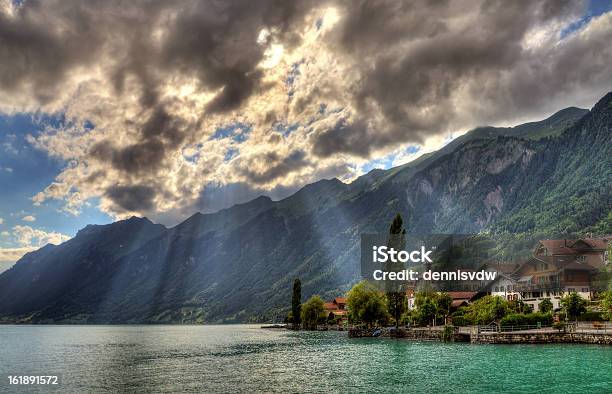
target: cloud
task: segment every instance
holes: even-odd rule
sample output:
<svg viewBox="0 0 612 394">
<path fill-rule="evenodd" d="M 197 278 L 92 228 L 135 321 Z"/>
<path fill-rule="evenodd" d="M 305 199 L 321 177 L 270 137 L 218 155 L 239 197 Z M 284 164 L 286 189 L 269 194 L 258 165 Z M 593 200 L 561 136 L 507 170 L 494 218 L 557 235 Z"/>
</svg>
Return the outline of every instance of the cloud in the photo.
<svg viewBox="0 0 612 394">
<path fill-rule="evenodd" d="M 267 152 L 260 156 L 254 157 L 247 161 L 243 167 L 239 168 L 240 173 L 251 183 L 256 185 L 265 184 L 298 170 L 308 165 L 305 152 L 301 150 L 294 150 L 287 157 L 282 157 L 276 152 Z"/>
<path fill-rule="evenodd" d="M 3 231 L 0 235 L 5 238 L 11 237 L 14 242 L 20 246 L 16 247 L 0 248 L 0 262 L 14 262 L 18 260 L 25 254 L 38 249 L 48 244 L 53 244 L 58 245 L 71 238 L 67 235 L 56 232 L 48 232 L 43 230 L 21 225 L 17 225 L 12 228 L 12 232 Z"/>
<path fill-rule="evenodd" d="M 612 50 L 604 42 L 612 37 L 609 14 L 595 21 L 583 31 L 561 41 L 560 34 L 562 27 L 584 12 L 583 4 L 573 2 L 517 2 L 487 1 L 466 9 L 458 2 L 425 2 L 411 6 L 393 1 L 365 2 L 345 7 L 346 13 L 337 32 L 337 49 L 361 61 L 355 64 L 360 77 L 351 99 L 355 114 L 316 134 L 313 140 L 314 153 L 323 158 L 341 152 L 365 156 L 378 149 L 392 147 L 407 141 L 423 143 L 430 134 L 460 130 L 480 124 L 511 121 L 518 114 L 531 117 L 556 108 L 566 94 L 577 98 L 586 91 L 597 93 L 589 104 L 611 87 L 612 80 L 604 67 L 596 66 L 599 61 L 612 59 Z M 567 66 L 573 52 L 579 52 L 587 59 L 577 68 Z M 596 80 L 603 82 L 604 89 L 597 88 Z M 529 39 L 539 35 L 539 40 Z"/>
<path fill-rule="evenodd" d="M 0 263 L 8 263 L 6 262 L 14 263 L 26 254 L 37 249 L 33 247 L 23 247 L 19 248 L 0 248 Z M 1 273 L 4 270 L 0 270 Z"/>
<path fill-rule="evenodd" d="M 4 223 L 4 220 L 1 216 L 0 219 L 0 225 Z"/>
<path fill-rule="evenodd" d="M 153 208 L 153 200 L 156 194 L 155 189 L 149 186 L 138 185 L 136 186 L 115 186 L 108 189 L 105 195 L 117 206 L 116 210 L 132 211 L 136 212 L 140 210 L 147 210 Z"/>
<path fill-rule="evenodd" d="M 440 145 L 449 133 L 456 135 L 472 127 L 487 124 L 510 124 L 544 117 L 564 106 L 589 106 L 612 87 L 612 76 L 604 66 L 612 61 L 612 12 L 590 19 L 575 30 L 567 30 L 584 18 L 586 2 L 477 0 L 468 7 L 461 1 L 278 1 L 135 1 L 126 3 L 47 0 L 3 3 L 0 15 L 0 112 L 10 113 L 28 111 L 63 115 L 64 120 L 27 139 L 30 144 L 67 164 L 54 181 L 32 198 L 35 205 L 50 199 L 64 200 L 64 211 L 76 214 L 87 201 L 98 199 L 100 209 L 118 218 L 137 213 L 171 224 L 198 210 L 209 211 L 224 205 L 222 201 L 239 201 L 265 194 L 283 197 L 305 184 L 333 174 L 344 180 L 354 179 L 373 158 L 398 154 L 405 160 L 407 146 L 419 146 L 424 153 Z M 217 189 L 237 192 L 236 198 L 219 199 Z M 238 129 L 242 130 L 231 138 L 219 138 Z"/>
<path fill-rule="evenodd" d="M 12 238 L 22 247 L 31 247 L 38 248 L 50 243 L 55 245 L 60 244 L 71 238 L 69 236 L 56 232 L 49 232 L 39 229 L 33 228 L 29 226 L 17 225 L 12 228 Z"/>
<path fill-rule="evenodd" d="M 26 222 L 32 222 L 36 221 L 36 218 L 32 215 L 27 215 L 23 217 L 22 220 Z"/>
</svg>

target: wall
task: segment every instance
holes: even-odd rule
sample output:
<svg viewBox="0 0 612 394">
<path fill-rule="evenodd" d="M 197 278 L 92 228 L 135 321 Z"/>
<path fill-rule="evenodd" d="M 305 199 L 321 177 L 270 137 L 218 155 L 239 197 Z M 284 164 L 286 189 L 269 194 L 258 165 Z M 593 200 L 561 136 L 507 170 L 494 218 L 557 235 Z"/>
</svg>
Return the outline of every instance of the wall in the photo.
<svg viewBox="0 0 612 394">
<path fill-rule="evenodd" d="M 471 343 L 509 344 L 526 343 L 534 344 L 555 343 L 578 343 L 595 344 L 612 345 L 612 334 L 580 333 L 540 333 L 489 333 L 471 334 Z"/>
</svg>

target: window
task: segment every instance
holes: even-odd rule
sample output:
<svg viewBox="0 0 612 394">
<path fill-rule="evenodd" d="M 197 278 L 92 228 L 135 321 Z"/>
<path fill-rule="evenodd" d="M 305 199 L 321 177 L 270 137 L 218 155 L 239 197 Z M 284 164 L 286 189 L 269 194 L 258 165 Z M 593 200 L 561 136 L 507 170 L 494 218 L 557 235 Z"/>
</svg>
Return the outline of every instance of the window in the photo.
<svg viewBox="0 0 612 394">
<path fill-rule="evenodd" d="M 585 293 L 589 292 L 589 288 L 582 288 L 582 292 Z"/>
<path fill-rule="evenodd" d="M 575 292 L 575 288 L 568 288 L 568 292 L 570 293 Z"/>
<path fill-rule="evenodd" d="M 578 258 L 579 261 L 581 262 L 585 262 L 586 260 L 586 256 L 584 255 L 580 255 Z"/>
<path fill-rule="evenodd" d="M 495 292 L 499 292 L 499 287 L 497 286 L 495 286 L 494 290 Z"/>
</svg>

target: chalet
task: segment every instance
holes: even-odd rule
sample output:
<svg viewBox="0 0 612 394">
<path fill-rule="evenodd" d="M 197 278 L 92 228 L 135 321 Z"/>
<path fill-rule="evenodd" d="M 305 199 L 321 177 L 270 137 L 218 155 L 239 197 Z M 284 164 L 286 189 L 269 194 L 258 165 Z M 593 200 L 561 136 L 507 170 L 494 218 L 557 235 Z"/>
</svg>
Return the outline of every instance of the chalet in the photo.
<svg viewBox="0 0 612 394">
<path fill-rule="evenodd" d="M 336 297 L 332 302 L 336 305 L 338 310 L 346 310 L 347 300 L 347 298 L 345 297 Z"/>
<path fill-rule="evenodd" d="M 500 275 L 496 281 L 490 284 L 489 289 L 490 294 L 502 296 L 509 300 L 521 300 L 537 309 L 540 302 L 544 299 L 550 299 L 555 309 L 560 308 L 560 300 L 567 293 L 575 292 L 589 301 L 593 296 L 592 279 L 604 266 L 608 264 L 607 240 L 587 238 L 575 240 L 564 239 L 558 240 L 543 240 L 538 243 L 531 258 L 510 275 Z"/>
<path fill-rule="evenodd" d="M 498 273 L 496 280 L 488 285 L 489 294 L 495 296 L 500 296 L 504 298 L 509 301 L 515 301 L 521 299 L 521 295 L 518 289 L 518 282 L 511 274 Z"/>
<path fill-rule="evenodd" d="M 447 292 L 450 296 L 452 298 L 451 309 L 456 309 L 462 306 L 466 306 L 478 298 L 479 293 L 474 291 L 450 291 L 452 292 Z"/>
<path fill-rule="evenodd" d="M 334 318 L 346 319 L 348 316 L 348 311 L 346 307 L 347 305 L 347 299 L 344 297 L 337 297 L 330 301 L 324 303 L 324 308 L 329 319 L 336 319 Z"/>
</svg>

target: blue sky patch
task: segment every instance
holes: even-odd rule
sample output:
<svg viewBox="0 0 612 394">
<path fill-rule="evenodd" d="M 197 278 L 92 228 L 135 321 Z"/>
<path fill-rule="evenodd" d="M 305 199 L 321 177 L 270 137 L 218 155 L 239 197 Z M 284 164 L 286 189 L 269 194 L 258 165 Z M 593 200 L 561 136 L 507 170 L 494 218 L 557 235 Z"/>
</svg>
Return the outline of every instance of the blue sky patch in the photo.
<svg viewBox="0 0 612 394">
<path fill-rule="evenodd" d="M 3 222 L 0 226 L 0 232 L 10 232 L 15 225 L 25 225 L 50 232 L 53 231 L 71 235 L 89 223 L 108 223 L 112 218 L 96 209 L 97 202 L 93 201 L 87 206 L 83 207 L 82 213 L 76 217 L 68 213 L 60 211 L 65 202 L 61 201 L 46 201 L 40 206 L 34 206 L 31 198 L 50 184 L 67 164 L 62 160 L 49 157 L 47 153 L 34 148 L 26 139 L 28 134 L 36 136 L 47 127 L 58 127 L 66 123 L 63 116 L 52 117 L 35 114 L 18 114 L 14 115 L 0 115 L 0 191 L 0 216 Z M 1 236 L 0 247 L 17 247 L 11 237 Z M 22 220 L 27 216 L 33 216 L 36 220 L 30 222 Z M 88 130 L 93 129 L 93 124 L 89 123 Z"/>
<path fill-rule="evenodd" d="M 231 138 L 236 142 L 241 143 L 247 140 L 250 132 L 252 131 L 252 127 L 244 123 L 237 122 L 216 129 L 214 133 L 211 137 L 211 139 L 216 139 Z"/>
<path fill-rule="evenodd" d="M 561 38 L 564 38 L 569 35 L 581 29 L 585 26 L 590 22 L 592 18 L 599 16 L 612 10 L 612 1 L 606 0 L 591 0 L 587 8 L 583 17 L 564 28 L 561 32 Z"/>
<path fill-rule="evenodd" d="M 299 123 L 287 124 L 280 122 L 276 124 L 275 123 L 274 130 L 280 133 L 284 136 L 286 137 L 299 128 Z"/>
</svg>

